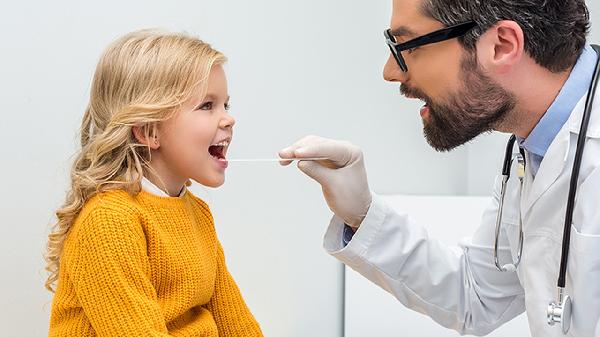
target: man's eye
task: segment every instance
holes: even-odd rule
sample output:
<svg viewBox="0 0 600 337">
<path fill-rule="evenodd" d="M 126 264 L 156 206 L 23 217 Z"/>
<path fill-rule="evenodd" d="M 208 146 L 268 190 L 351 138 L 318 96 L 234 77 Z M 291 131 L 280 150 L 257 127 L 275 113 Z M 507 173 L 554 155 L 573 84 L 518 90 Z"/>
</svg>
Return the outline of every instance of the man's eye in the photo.
<svg viewBox="0 0 600 337">
<path fill-rule="evenodd" d="M 198 105 L 197 110 L 212 110 L 213 103 L 211 102 L 203 102 L 199 107 Z"/>
<path fill-rule="evenodd" d="M 420 48 L 417 47 L 413 48 L 407 49 L 408 54 L 411 54 L 415 51 L 419 49 Z"/>
</svg>

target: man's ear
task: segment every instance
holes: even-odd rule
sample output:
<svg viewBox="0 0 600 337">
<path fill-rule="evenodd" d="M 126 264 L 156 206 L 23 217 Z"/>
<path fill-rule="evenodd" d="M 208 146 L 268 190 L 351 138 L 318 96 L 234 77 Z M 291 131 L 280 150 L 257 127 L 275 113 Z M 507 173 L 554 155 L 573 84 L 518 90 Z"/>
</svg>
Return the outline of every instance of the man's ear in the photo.
<svg viewBox="0 0 600 337">
<path fill-rule="evenodd" d="M 480 64 L 489 72 L 502 73 L 507 73 L 521 60 L 524 54 L 524 34 L 522 29 L 515 21 L 504 20 L 498 22 L 484 33 L 480 38 L 477 44 L 477 51 Z"/>
<path fill-rule="evenodd" d="M 156 132 L 150 132 L 151 126 L 147 124 L 145 125 L 137 125 L 133 126 L 132 131 L 134 136 L 139 143 L 147 146 L 154 151 L 160 147 L 160 143 Z"/>
</svg>

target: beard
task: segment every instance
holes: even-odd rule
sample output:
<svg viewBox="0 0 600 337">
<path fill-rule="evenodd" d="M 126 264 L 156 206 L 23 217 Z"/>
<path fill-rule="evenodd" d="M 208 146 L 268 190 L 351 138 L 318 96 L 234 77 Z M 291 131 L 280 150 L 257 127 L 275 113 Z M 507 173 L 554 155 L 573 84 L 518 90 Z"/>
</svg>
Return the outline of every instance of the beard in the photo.
<svg viewBox="0 0 600 337">
<path fill-rule="evenodd" d="M 451 95 L 447 102 L 436 101 L 417 88 L 412 88 L 402 83 L 400 91 L 403 95 L 420 99 L 427 103 L 429 110 L 428 118 L 423 120 L 424 125 L 423 132 L 427 142 L 437 151 L 444 152 L 451 150 L 470 141 L 482 133 L 491 132 L 498 125 L 502 123 L 515 106 L 516 100 L 513 95 L 485 75 L 479 66 L 474 52 L 468 52 L 467 56 L 461 61 L 461 69 L 460 80 L 462 87 L 455 93 Z"/>
</svg>

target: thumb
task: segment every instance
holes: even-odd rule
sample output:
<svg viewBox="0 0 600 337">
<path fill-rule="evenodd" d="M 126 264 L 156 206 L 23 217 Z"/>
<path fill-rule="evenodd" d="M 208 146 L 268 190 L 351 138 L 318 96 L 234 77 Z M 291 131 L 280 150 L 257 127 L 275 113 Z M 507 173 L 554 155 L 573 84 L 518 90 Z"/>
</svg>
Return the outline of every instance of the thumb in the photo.
<svg viewBox="0 0 600 337">
<path fill-rule="evenodd" d="M 331 169 L 326 167 L 322 165 L 316 161 L 304 161 L 300 160 L 297 165 L 300 170 L 307 175 L 322 185 L 327 181 L 328 174 Z"/>
</svg>

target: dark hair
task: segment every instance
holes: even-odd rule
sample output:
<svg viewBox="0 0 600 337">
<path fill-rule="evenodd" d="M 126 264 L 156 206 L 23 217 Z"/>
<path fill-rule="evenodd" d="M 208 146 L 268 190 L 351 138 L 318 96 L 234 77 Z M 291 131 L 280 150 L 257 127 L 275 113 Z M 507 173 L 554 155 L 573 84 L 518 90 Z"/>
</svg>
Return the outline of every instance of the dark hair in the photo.
<svg viewBox="0 0 600 337">
<path fill-rule="evenodd" d="M 470 51 L 475 51 L 477 39 L 486 31 L 501 20 L 510 20 L 518 23 L 524 33 L 524 49 L 537 63 L 553 72 L 560 72 L 566 70 L 575 64 L 586 43 L 586 36 L 589 31 L 589 13 L 584 0 L 423 0 L 422 7 L 424 14 L 433 18 L 448 26 L 472 20 L 476 22 L 478 26 L 459 39 L 464 48 Z"/>
</svg>

